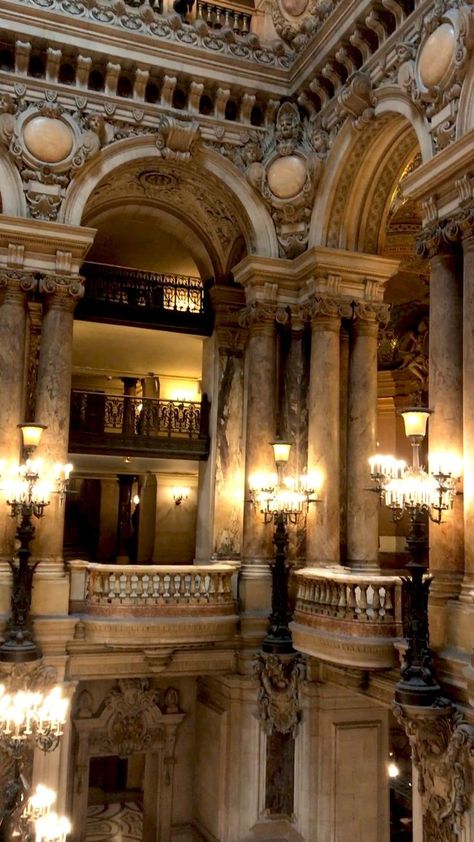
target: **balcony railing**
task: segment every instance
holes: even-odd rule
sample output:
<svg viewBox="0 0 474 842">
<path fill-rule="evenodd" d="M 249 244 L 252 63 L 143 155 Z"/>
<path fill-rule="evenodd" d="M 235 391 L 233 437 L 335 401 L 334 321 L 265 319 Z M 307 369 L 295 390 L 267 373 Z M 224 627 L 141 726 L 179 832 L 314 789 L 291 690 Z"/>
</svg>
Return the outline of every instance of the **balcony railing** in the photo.
<svg viewBox="0 0 474 842">
<path fill-rule="evenodd" d="M 252 15 L 251 11 L 233 8 L 221 4 L 209 2 L 203 2 L 203 0 L 198 0 L 196 13 L 197 19 L 204 20 L 210 29 L 217 30 L 223 28 L 229 28 L 239 35 L 245 35 L 251 31 Z"/>
<path fill-rule="evenodd" d="M 179 456 L 205 458 L 208 452 L 209 403 L 205 394 L 201 402 L 161 400 L 107 394 L 100 392 L 72 390 L 71 398 L 70 449 L 88 450 L 92 452 L 127 451 L 145 451 L 149 453 Z"/>
<path fill-rule="evenodd" d="M 341 567 L 341 572 L 331 569 L 312 569 L 308 568 L 295 572 L 298 584 L 296 607 L 292 627 L 294 644 L 297 649 L 324 660 L 365 669 L 391 667 L 395 662 L 394 641 L 402 635 L 401 581 L 399 577 L 356 574 Z"/>
<path fill-rule="evenodd" d="M 80 560 L 69 562 L 71 574 L 71 612 L 79 614 L 86 626 L 86 638 L 97 640 L 112 633 L 114 638 L 130 642 L 130 632 L 127 628 L 127 620 L 135 622 L 134 629 L 146 638 L 155 637 L 155 643 L 216 641 L 233 637 L 236 631 L 237 616 L 231 581 L 236 569 L 230 565 L 189 566 L 97 564 Z M 143 618 L 143 626 L 136 626 L 136 617 Z M 134 631 L 133 643 L 137 642 Z"/>
<path fill-rule="evenodd" d="M 85 278 L 85 294 L 76 311 L 77 318 L 88 319 L 98 318 L 109 321 L 154 326 L 162 326 L 170 329 L 201 333 L 209 333 L 209 321 L 211 315 L 202 281 L 200 277 L 172 274 L 162 274 L 117 266 L 87 262 L 82 265 L 81 271 Z"/>
</svg>

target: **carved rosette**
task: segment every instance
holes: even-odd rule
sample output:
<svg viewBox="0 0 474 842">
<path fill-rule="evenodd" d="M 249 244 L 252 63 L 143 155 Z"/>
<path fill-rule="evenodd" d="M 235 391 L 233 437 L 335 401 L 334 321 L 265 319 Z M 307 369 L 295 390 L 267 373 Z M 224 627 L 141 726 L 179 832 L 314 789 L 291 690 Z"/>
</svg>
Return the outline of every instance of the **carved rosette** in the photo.
<svg viewBox="0 0 474 842">
<path fill-rule="evenodd" d="M 397 705 L 393 707 L 395 715 L 407 734 L 412 750 L 412 758 L 419 774 L 418 784 L 423 814 L 423 842 L 458 842 L 464 828 L 464 816 L 469 807 L 473 789 L 471 764 L 474 753 L 474 727 L 465 721 L 460 711 L 447 700 L 439 698 L 437 707 L 419 708 L 404 708 Z"/>
<path fill-rule="evenodd" d="M 275 732 L 290 734 L 295 737 L 302 714 L 302 710 L 299 693 L 300 683 L 305 673 L 305 665 L 304 660 L 300 655 L 287 657 L 283 656 L 259 654 L 254 662 L 253 666 L 260 683 L 257 700 L 258 708 L 258 717 L 265 732 L 269 736 Z"/>
</svg>

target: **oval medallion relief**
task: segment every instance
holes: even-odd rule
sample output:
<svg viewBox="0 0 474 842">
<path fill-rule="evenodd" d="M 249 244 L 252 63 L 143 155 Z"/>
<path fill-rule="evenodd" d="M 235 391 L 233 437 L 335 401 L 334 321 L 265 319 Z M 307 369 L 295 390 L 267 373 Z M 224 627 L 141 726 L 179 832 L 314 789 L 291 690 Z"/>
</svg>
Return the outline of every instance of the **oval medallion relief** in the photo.
<svg viewBox="0 0 474 842">
<path fill-rule="evenodd" d="M 40 161 L 47 163 L 57 163 L 67 158 L 73 147 L 74 140 L 72 131 L 66 123 L 59 119 L 42 116 L 37 116 L 27 122 L 24 128 L 23 135 L 25 144 L 30 153 Z"/>
<path fill-rule="evenodd" d="M 418 67 L 419 76 L 423 84 L 426 88 L 430 88 L 441 83 L 449 68 L 454 58 L 456 46 L 456 38 L 453 24 L 445 22 L 438 27 L 428 38 L 422 48 L 419 56 Z"/>
<path fill-rule="evenodd" d="M 289 15 L 296 17 L 300 16 L 306 9 L 308 5 L 309 0 L 281 0 L 281 6 L 284 12 L 285 12 Z"/>
<path fill-rule="evenodd" d="M 302 189 L 305 183 L 306 177 L 306 166 L 302 159 L 295 155 L 288 155 L 274 161 L 270 166 L 267 172 L 267 179 L 269 188 L 275 197 L 282 199 L 287 199 L 295 197 Z"/>
</svg>

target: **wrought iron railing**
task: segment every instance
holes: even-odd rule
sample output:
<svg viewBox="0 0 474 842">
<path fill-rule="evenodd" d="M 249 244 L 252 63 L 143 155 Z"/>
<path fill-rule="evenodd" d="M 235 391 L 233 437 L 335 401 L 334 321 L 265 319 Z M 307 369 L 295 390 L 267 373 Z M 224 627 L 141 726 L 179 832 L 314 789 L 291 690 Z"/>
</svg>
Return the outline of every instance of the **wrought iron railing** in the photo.
<svg viewBox="0 0 474 842">
<path fill-rule="evenodd" d="M 208 403 L 205 395 L 201 403 L 186 401 L 158 400 L 120 395 L 111 395 L 100 392 L 73 390 L 71 394 L 71 433 L 115 434 L 127 437 L 183 437 L 194 439 L 207 436 L 208 428 Z"/>
<path fill-rule="evenodd" d="M 85 262 L 81 270 L 86 279 L 84 303 L 89 301 L 100 302 L 111 305 L 126 305 L 133 308 L 157 309 L 182 313 L 197 314 L 204 314 L 204 288 L 200 277 L 172 274 L 163 274 L 91 262 Z"/>
</svg>

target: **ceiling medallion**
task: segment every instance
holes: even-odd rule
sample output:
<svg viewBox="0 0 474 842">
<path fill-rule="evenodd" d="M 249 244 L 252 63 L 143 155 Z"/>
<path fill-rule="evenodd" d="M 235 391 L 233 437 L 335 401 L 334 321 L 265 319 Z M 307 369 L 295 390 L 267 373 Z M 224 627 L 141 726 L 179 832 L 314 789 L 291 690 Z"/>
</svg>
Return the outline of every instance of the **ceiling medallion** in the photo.
<svg viewBox="0 0 474 842">
<path fill-rule="evenodd" d="M 168 189 L 176 187 L 179 182 L 178 178 L 174 175 L 170 173 L 165 173 L 157 171 L 143 171 L 138 176 L 138 181 L 145 190 L 153 190 Z"/>
</svg>

